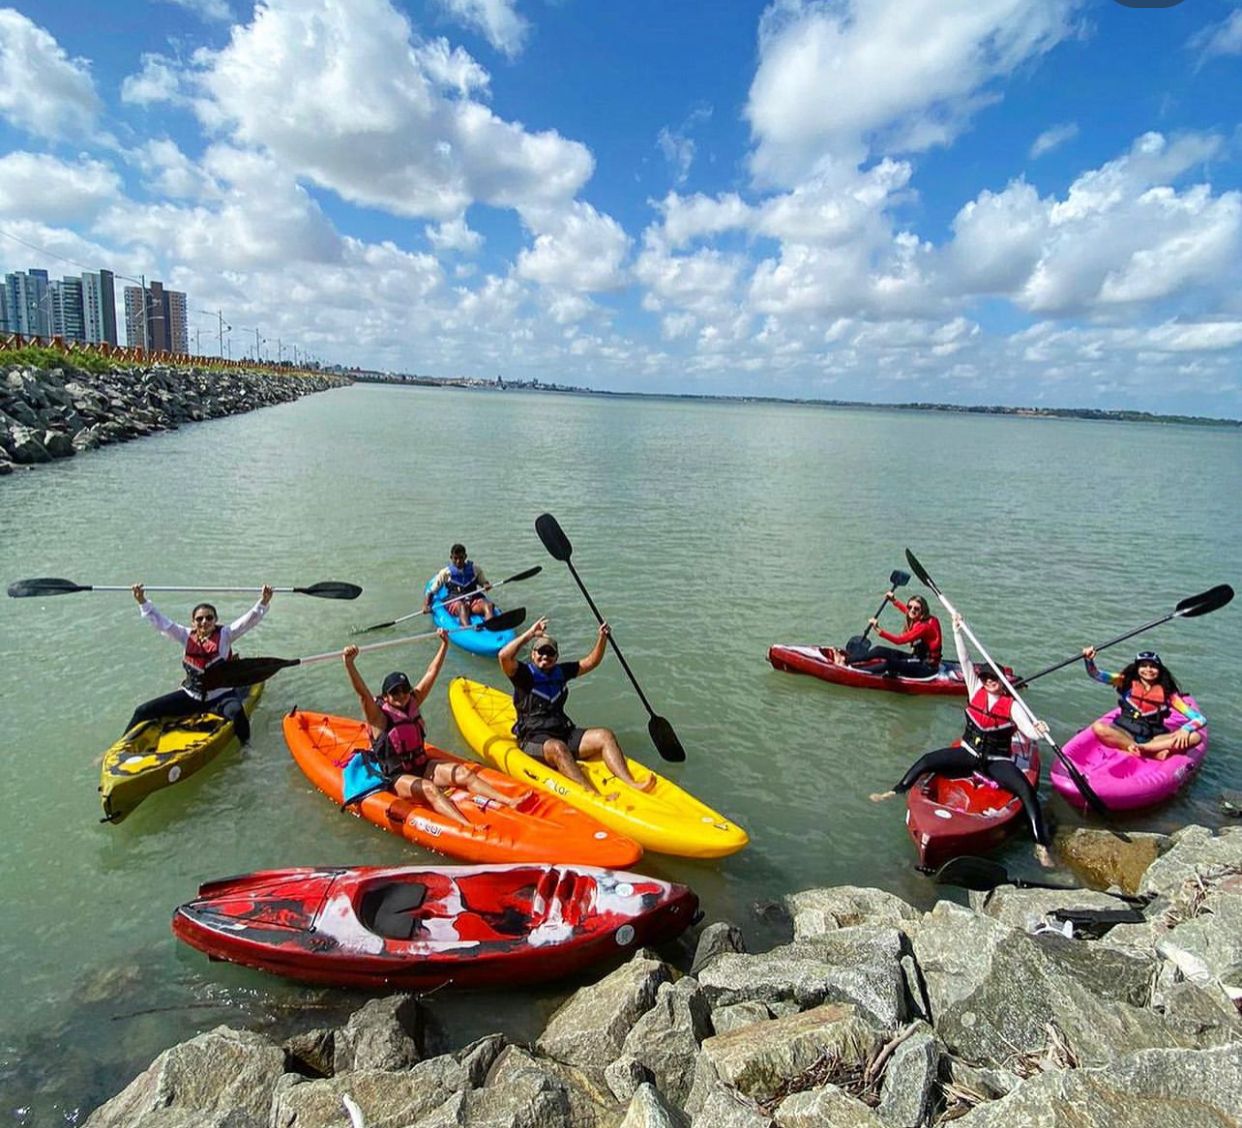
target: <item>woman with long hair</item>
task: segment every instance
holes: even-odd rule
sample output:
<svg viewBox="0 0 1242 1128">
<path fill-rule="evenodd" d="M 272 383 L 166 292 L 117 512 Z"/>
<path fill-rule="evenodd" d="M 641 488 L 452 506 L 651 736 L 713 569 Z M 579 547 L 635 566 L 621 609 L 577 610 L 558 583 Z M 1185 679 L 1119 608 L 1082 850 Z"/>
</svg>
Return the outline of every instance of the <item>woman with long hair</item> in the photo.
<svg viewBox="0 0 1242 1128">
<path fill-rule="evenodd" d="M 1155 651 L 1143 651 L 1119 673 L 1113 674 L 1099 669 L 1095 664 L 1095 648 L 1088 646 L 1082 651 L 1087 674 L 1095 680 L 1110 685 L 1118 691 L 1120 711 L 1111 722 L 1101 720 L 1093 723 L 1092 729 L 1099 742 L 1134 756 L 1149 756 L 1162 761 L 1173 752 L 1180 752 L 1199 744 L 1202 739 L 1199 730 L 1206 726 L 1206 718 L 1183 698 L 1176 681 Z M 1173 731 L 1168 730 L 1165 722 L 1174 709 L 1188 720 Z"/>
<path fill-rule="evenodd" d="M 940 668 L 943 642 L 940 621 L 931 614 L 926 597 L 914 594 L 906 604 L 897 599 L 892 589 L 884 594 L 899 612 L 906 616 L 905 630 L 898 634 L 890 633 L 879 626 L 875 616 L 868 621 L 879 636 L 895 646 L 873 646 L 867 651 L 841 654 L 840 662 L 873 673 L 896 677 L 921 678 L 934 676 Z M 911 651 L 898 650 L 894 647 L 910 645 Z"/>
</svg>

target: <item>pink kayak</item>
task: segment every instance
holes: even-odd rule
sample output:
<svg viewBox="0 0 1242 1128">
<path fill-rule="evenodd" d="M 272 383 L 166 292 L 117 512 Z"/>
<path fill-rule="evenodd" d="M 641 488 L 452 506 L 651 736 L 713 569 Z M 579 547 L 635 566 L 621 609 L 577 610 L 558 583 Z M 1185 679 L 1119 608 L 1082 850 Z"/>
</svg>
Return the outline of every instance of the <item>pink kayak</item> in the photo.
<svg viewBox="0 0 1242 1128">
<path fill-rule="evenodd" d="M 1129 810 L 1151 806 L 1172 797 L 1192 778 L 1206 754 L 1208 742 L 1208 727 L 1200 730 L 1201 740 L 1198 745 L 1183 752 L 1173 752 L 1164 760 L 1133 756 L 1100 743 L 1088 726 L 1065 744 L 1063 750 L 1069 760 L 1075 764 L 1105 806 L 1114 810 Z M 1074 806 L 1084 808 L 1085 802 L 1064 766 L 1057 759 L 1052 765 L 1050 777 L 1055 790 Z M 1180 713 L 1174 712 L 1166 722 L 1166 728 L 1171 732 L 1186 722 Z M 1110 724 L 1118 715 L 1120 709 L 1113 709 L 1098 719 Z M 1186 701 L 1197 709 L 1193 698 L 1183 694 Z"/>
</svg>

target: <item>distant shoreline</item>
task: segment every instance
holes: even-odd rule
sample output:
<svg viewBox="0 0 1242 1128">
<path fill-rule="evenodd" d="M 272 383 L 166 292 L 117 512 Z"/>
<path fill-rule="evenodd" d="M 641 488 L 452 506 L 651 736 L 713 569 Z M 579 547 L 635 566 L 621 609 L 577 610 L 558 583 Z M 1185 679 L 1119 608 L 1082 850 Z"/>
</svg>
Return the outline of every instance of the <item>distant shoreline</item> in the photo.
<svg viewBox="0 0 1242 1128">
<path fill-rule="evenodd" d="M 656 400 L 768 404 L 874 410 L 913 411 L 1015 416 L 1029 418 L 1074 419 L 1113 422 L 1136 422 L 1222 428 L 1242 428 L 1242 420 L 1221 418 L 1084 408 L 1062 408 L 1016 407 L 996 405 L 963 405 L 921 402 L 891 403 L 749 395 L 703 395 L 699 394 L 614 391 L 523 381 L 504 382 L 394 375 L 346 370 L 342 373 L 359 383 L 377 383 L 424 387 L 443 387 L 512 392 L 546 392 L 598 397 Z"/>
</svg>

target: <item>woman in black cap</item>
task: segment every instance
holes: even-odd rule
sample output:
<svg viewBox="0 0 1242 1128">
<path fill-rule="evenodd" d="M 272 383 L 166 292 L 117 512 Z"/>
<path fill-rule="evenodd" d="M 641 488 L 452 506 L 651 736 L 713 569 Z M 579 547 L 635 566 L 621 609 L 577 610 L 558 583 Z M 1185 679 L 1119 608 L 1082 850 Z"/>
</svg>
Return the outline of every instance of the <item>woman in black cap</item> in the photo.
<svg viewBox="0 0 1242 1128">
<path fill-rule="evenodd" d="M 374 698 L 356 667 L 357 645 L 347 646 L 342 653 L 345 666 L 371 732 L 372 744 L 368 757 L 383 779 L 385 788 L 406 799 L 421 797 L 439 812 L 465 825 L 469 822 L 441 789 L 459 787 L 507 806 L 516 806 L 527 796 L 507 797 L 478 776 L 478 766 L 430 758 L 425 741 L 425 725 L 419 708 L 430 692 L 443 664 L 448 646 L 448 631 L 439 629 L 439 648 L 417 685 L 412 687 L 406 673 L 390 672 L 383 681 L 380 696 Z"/>
<path fill-rule="evenodd" d="M 1156 652 L 1143 651 L 1117 675 L 1099 669 L 1094 663 L 1095 649 L 1089 646 L 1082 651 L 1087 674 L 1094 679 L 1118 690 L 1120 711 L 1111 723 L 1101 720 L 1093 723 L 1092 732 L 1101 743 L 1134 756 L 1149 756 L 1162 761 L 1174 752 L 1181 752 L 1199 744 L 1202 739 L 1199 730 L 1207 725 L 1206 718 L 1182 697 L 1177 683 Z M 1174 709 L 1187 718 L 1186 723 L 1170 732 L 1165 723 Z"/>
</svg>

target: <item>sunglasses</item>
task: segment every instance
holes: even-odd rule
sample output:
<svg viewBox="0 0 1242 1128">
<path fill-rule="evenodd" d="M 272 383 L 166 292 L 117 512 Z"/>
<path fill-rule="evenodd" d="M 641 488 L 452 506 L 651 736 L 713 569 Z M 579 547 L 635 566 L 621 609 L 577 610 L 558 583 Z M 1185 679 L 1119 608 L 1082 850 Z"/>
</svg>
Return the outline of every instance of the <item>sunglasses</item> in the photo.
<svg viewBox="0 0 1242 1128">
<path fill-rule="evenodd" d="M 544 646 L 546 647 L 539 647 L 534 649 L 533 653 L 540 656 L 551 657 L 557 656 L 558 652 L 555 648 Z"/>
<path fill-rule="evenodd" d="M 215 621 L 216 616 L 208 614 L 206 615 L 193 616 L 193 622 L 198 623 L 207 623 Z"/>
</svg>

